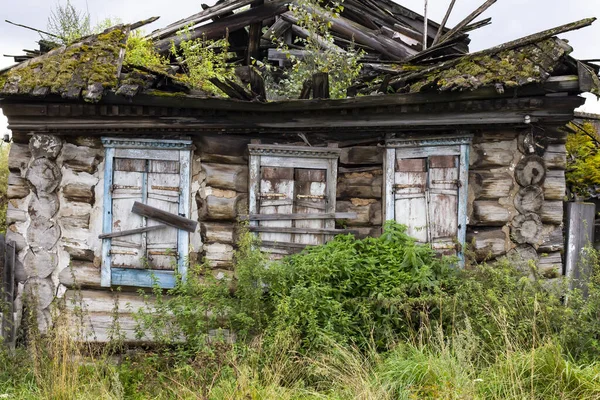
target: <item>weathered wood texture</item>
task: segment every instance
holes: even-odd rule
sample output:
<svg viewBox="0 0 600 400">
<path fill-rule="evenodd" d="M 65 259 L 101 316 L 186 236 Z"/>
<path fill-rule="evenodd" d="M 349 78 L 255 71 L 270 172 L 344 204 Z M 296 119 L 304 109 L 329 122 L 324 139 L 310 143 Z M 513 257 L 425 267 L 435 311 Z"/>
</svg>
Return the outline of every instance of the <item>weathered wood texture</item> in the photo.
<svg viewBox="0 0 600 400">
<path fill-rule="evenodd" d="M 592 267 L 590 261 L 586 255 L 585 247 L 591 247 L 594 242 L 594 229 L 596 208 L 594 203 L 579 203 L 571 202 L 567 204 L 567 236 L 565 266 L 565 275 L 570 278 L 570 286 L 581 289 L 587 295 L 587 283 L 591 275 Z"/>
</svg>

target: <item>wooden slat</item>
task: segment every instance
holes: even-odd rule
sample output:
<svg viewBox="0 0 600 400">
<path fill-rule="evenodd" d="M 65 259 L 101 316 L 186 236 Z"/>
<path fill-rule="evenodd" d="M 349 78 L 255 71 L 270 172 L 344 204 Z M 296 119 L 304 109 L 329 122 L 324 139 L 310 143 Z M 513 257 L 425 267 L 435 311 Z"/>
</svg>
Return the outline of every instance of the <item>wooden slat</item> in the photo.
<svg viewBox="0 0 600 400">
<path fill-rule="evenodd" d="M 264 221 L 284 219 L 292 220 L 305 219 L 333 219 L 331 218 L 340 219 L 356 219 L 358 214 L 351 212 L 346 213 L 344 212 L 339 212 L 337 213 L 307 214 L 295 214 L 297 213 L 289 214 L 265 215 L 258 214 L 244 215 L 239 216 L 240 220 L 260 221 Z"/>
<path fill-rule="evenodd" d="M 167 225 L 190 232 L 195 232 L 198 222 L 193 220 L 176 215 L 138 202 L 135 202 L 132 208 L 132 213 L 155 220 L 164 224 Z"/>
<path fill-rule="evenodd" d="M 257 226 L 248 227 L 251 232 L 270 232 L 283 233 L 306 234 L 328 234 L 332 235 L 343 234 L 356 234 L 359 232 L 357 230 L 345 229 L 316 228 L 307 228 L 279 227 Z"/>
<path fill-rule="evenodd" d="M 165 228 L 168 225 L 157 225 L 153 226 L 150 226 L 139 228 L 123 231 L 114 232 L 110 233 L 102 234 L 97 237 L 100 239 L 104 239 L 113 238 L 131 235 L 145 232 L 152 231 Z"/>
<path fill-rule="evenodd" d="M 311 245 L 296 243 L 277 242 L 271 241 L 261 241 L 261 246 L 270 247 L 287 248 L 291 248 L 302 249 L 306 247 Z"/>
<path fill-rule="evenodd" d="M 176 281 L 175 276 L 173 271 L 138 269 L 116 268 L 111 268 L 111 275 L 112 285 L 117 286 L 151 287 L 155 285 L 159 287 L 169 289 L 175 287 Z"/>
</svg>

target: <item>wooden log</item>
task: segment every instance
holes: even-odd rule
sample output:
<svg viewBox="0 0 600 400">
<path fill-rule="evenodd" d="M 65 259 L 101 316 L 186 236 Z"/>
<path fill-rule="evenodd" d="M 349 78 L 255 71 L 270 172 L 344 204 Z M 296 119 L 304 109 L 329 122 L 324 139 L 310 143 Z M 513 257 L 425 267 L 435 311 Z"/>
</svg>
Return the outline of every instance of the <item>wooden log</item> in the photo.
<svg viewBox="0 0 600 400">
<path fill-rule="evenodd" d="M 265 83 L 263 78 L 261 74 L 256 70 L 253 67 L 250 71 L 250 87 L 252 92 L 256 97 L 257 100 L 262 101 L 266 101 L 267 97 Z"/>
<path fill-rule="evenodd" d="M 93 250 L 85 248 L 81 248 L 70 246 L 63 245 L 63 249 L 69 254 L 71 261 L 82 261 L 93 262 L 95 259 L 95 255 Z"/>
<path fill-rule="evenodd" d="M 548 139 L 544 132 L 539 130 L 540 129 L 532 128 L 531 129 L 525 130 L 520 133 L 518 139 L 518 148 L 521 153 L 525 155 L 534 155 L 543 156 L 545 153 L 548 146 Z"/>
<path fill-rule="evenodd" d="M 472 150 L 470 160 L 471 169 L 485 169 L 499 167 L 507 167 L 511 165 L 515 156 L 514 145 L 514 141 L 500 141 L 496 142 L 473 143 Z"/>
<path fill-rule="evenodd" d="M 233 244 L 237 242 L 238 236 L 238 232 L 237 224 L 231 223 L 202 222 L 201 222 L 200 225 L 200 230 L 203 243 L 213 243 L 218 242 L 228 244 Z"/>
<path fill-rule="evenodd" d="M 549 252 L 564 251 L 564 244 L 565 240 L 562 226 L 544 226 L 544 232 L 543 236 L 542 241 L 538 249 L 541 252 Z"/>
<path fill-rule="evenodd" d="M 6 235 L 6 241 L 10 241 L 15 243 L 16 247 L 16 251 L 19 252 L 26 248 L 27 248 L 27 242 L 24 236 L 16 230 L 16 225 L 12 224 L 7 228 Z"/>
<path fill-rule="evenodd" d="M 104 239 L 120 237 L 133 235 L 135 234 L 153 231 L 163 229 L 167 227 L 167 225 L 156 225 L 152 226 L 149 226 L 133 229 L 102 234 L 97 237 L 100 239 Z"/>
<path fill-rule="evenodd" d="M 132 213 L 157 221 L 170 226 L 190 232 L 195 232 L 198 222 L 151 206 L 138 202 L 134 202 L 132 209 Z"/>
<path fill-rule="evenodd" d="M 206 185 L 212 187 L 221 189 L 234 190 L 238 192 L 248 192 L 248 174 L 249 174 L 247 165 L 217 164 L 203 163 L 202 168 L 206 175 Z"/>
<path fill-rule="evenodd" d="M 35 159 L 41 158 L 45 158 L 51 160 L 55 160 L 62 149 L 63 143 L 62 139 L 56 136 L 47 134 L 35 134 L 31 139 L 29 145 L 30 150 L 32 155 Z"/>
<path fill-rule="evenodd" d="M 98 165 L 102 159 L 102 152 L 101 148 L 92 148 L 85 146 L 78 146 L 67 142 L 63 147 L 61 157 L 63 164 L 77 172 L 84 172 L 92 174 L 96 171 Z"/>
<path fill-rule="evenodd" d="M 507 197 L 509 196 L 514 186 L 514 181 L 512 176 L 508 173 L 477 171 L 469 171 L 469 187 L 473 190 L 476 200 L 493 199 L 497 199 Z"/>
<path fill-rule="evenodd" d="M 541 276 L 545 278 L 550 279 L 557 278 L 563 275 L 562 271 L 563 267 L 562 254 L 559 252 L 552 253 L 545 253 L 540 255 L 538 263 L 538 270 Z"/>
<path fill-rule="evenodd" d="M 498 201 L 475 201 L 473 204 L 473 216 L 470 221 L 470 225 L 477 226 L 502 226 L 509 222 L 511 218 L 511 215 L 508 209 L 499 204 Z"/>
<path fill-rule="evenodd" d="M 531 185 L 520 189 L 515 197 L 514 202 L 515 207 L 521 214 L 534 213 L 538 212 L 542 207 L 544 203 L 544 195 L 543 191 L 541 187 L 536 185 Z"/>
<path fill-rule="evenodd" d="M 480 262 L 482 261 L 491 260 L 506 254 L 507 250 L 506 248 L 507 238 L 506 233 L 501 229 L 475 229 L 477 230 L 472 230 L 467 233 L 467 242 L 469 245 L 469 249 L 473 254 L 476 260 Z"/>
<path fill-rule="evenodd" d="M 88 287 L 99 288 L 101 287 L 101 279 L 100 268 L 89 262 L 74 261 L 70 263 L 68 267 L 64 268 L 59 274 L 59 282 L 69 288 L 84 288 Z"/>
<path fill-rule="evenodd" d="M 250 142 L 250 138 L 246 137 L 226 136 L 207 136 L 201 135 L 196 146 L 203 163 L 212 163 L 235 164 L 247 165 L 248 161 L 247 151 L 247 147 Z"/>
<path fill-rule="evenodd" d="M 363 226 L 381 226 L 382 222 L 382 208 L 381 201 L 370 199 L 352 199 L 349 201 L 337 201 L 336 208 L 337 213 L 336 219 L 347 219 L 346 223 L 348 227 Z"/>
<path fill-rule="evenodd" d="M 8 166 L 9 170 L 13 172 L 20 172 L 26 170 L 32 155 L 28 145 L 26 144 L 12 143 L 10 149 L 9 153 Z"/>
<path fill-rule="evenodd" d="M 552 144 L 547 146 L 548 147 L 543 157 L 546 167 L 549 169 L 565 170 L 567 163 L 567 155 L 566 148 L 564 144 Z"/>
<path fill-rule="evenodd" d="M 544 196 L 546 200 L 560 200 L 564 201 L 566 194 L 566 182 L 565 175 L 564 171 L 560 170 L 551 170 L 547 171 L 546 178 L 543 183 L 542 187 L 544 191 Z"/>
<path fill-rule="evenodd" d="M 59 210 L 59 201 L 58 196 L 54 193 L 47 194 L 43 193 L 38 196 L 34 194 L 31 199 L 28 209 L 29 214 L 34 218 L 37 217 L 43 217 L 49 219 L 53 218 Z"/>
<path fill-rule="evenodd" d="M 523 158 L 517 165 L 515 169 L 515 179 L 520 186 L 524 187 L 532 185 L 542 185 L 546 177 L 546 169 L 544 161 L 540 156 L 531 155 Z"/>
<path fill-rule="evenodd" d="M 231 262 L 233 259 L 234 248 L 231 245 L 222 243 L 213 243 L 204 245 L 203 249 L 205 254 L 205 259 L 213 261 L 227 261 Z"/>
<path fill-rule="evenodd" d="M 15 207 L 11 201 L 9 201 L 7 206 L 6 217 L 6 223 L 11 224 L 17 222 L 23 222 L 27 221 L 28 213 L 24 210 Z"/>
<path fill-rule="evenodd" d="M 524 244 L 539 245 L 542 237 L 542 224 L 541 219 L 538 214 L 531 213 L 524 215 L 522 214 L 515 217 L 512 222 L 511 232 L 511 236 L 514 241 L 519 244 Z"/>
<path fill-rule="evenodd" d="M 358 231 L 347 229 L 323 228 L 305 228 L 283 227 L 261 226 L 251 226 L 247 229 L 252 232 L 261 232 L 282 233 L 305 234 L 329 234 L 333 235 L 344 234 L 356 234 Z"/>
<path fill-rule="evenodd" d="M 357 213 L 351 212 L 337 212 L 335 213 L 329 213 L 307 214 L 300 213 L 294 214 L 262 214 L 240 215 L 239 219 L 243 221 L 247 220 L 254 221 L 270 221 L 283 219 L 286 220 L 296 220 L 319 219 L 357 219 Z"/>
<path fill-rule="evenodd" d="M 349 165 L 381 165 L 383 162 L 383 148 L 376 146 L 354 146 L 352 147 L 343 148 L 340 154 L 340 164 Z"/>
<path fill-rule="evenodd" d="M 32 219 L 27 231 L 27 239 L 30 246 L 39 247 L 46 250 L 50 250 L 54 247 L 61 235 L 61 231 L 57 223 L 42 217 L 37 217 Z"/>
<path fill-rule="evenodd" d="M 526 244 L 524 245 L 520 245 L 515 248 L 511 250 L 507 253 L 507 258 L 512 266 L 521 271 L 527 274 L 531 273 L 533 268 L 537 265 L 539 258 L 538 254 L 534 247 L 530 245 Z"/>
<path fill-rule="evenodd" d="M 49 279 L 35 278 L 30 278 L 25 284 L 25 294 L 29 301 L 33 302 L 39 310 L 44 310 L 51 304 L 54 299 L 55 291 L 54 286 Z"/>
<path fill-rule="evenodd" d="M 46 250 L 29 248 L 23 262 L 24 270 L 27 278 L 35 277 L 46 278 L 52 274 L 58 265 L 58 258 L 57 254 Z"/>
<path fill-rule="evenodd" d="M 542 204 L 540 214 L 542 222 L 557 225 L 563 224 L 564 212 L 564 201 L 547 201 Z"/>
<path fill-rule="evenodd" d="M 376 171 L 349 173 L 340 174 L 338 177 L 337 192 L 337 197 L 341 199 L 358 198 L 363 198 L 380 199 L 382 196 L 383 178 L 381 169 Z"/>
<path fill-rule="evenodd" d="M 8 199 L 19 199 L 28 196 L 30 192 L 30 188 L 28 184 L 26 179 L 20 177 L 20 173 L 10 172 L 8 177 L 7 196 Z"/>
<path fill-rule="evenodd" d="M 241 214 L 247 213 L 248 207 L 248 198 L 247 194 L 233 192 L 236 194 L 231 197 L 222 197 L 213 195 L 209 195 L 204 198 L 197 196 L 196 200 L 198 207 L 198 211 L 199 219 L 203 221 L 223 221 L 227 220 L 232 221 L 236 220 Z"/>
<path fill-rule="evenodd" d="M 55 191 L 59 185 L 62 178 L 62 175 L 57 165 L 53 162 L 45 158 L 39 158 L 33 161 L 26 174 L 26 178 L 29 182 L 35 193 L 39 195 L 51 193 Z"/>
<path fill-rule="evenodd" d="M 70 183 L 62 187 L 62 193 L 65 199 L 69 201 L 76 202 L 81 202 L 90 204 L 94 205 L 95 195 L 95 186 L 83 183 Z"/>
</svg>

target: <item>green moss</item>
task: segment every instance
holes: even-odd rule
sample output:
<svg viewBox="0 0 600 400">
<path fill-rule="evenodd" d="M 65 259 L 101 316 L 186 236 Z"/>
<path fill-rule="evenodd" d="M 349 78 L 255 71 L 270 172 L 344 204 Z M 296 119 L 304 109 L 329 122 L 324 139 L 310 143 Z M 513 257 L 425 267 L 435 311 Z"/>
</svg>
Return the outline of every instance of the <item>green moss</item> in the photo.
<svg viewBox="0 0 600 400">
<path fill-rule="evenodd" d="M 18 92 L 23 94 L 28 93 L 39 87 L 49 87 L 51 92 L 57 94 L 73 90 L 82 89 L 94 83 L 101 83 L 104 88 L 116 87 L 117 83 L 117 76 L 118 60 L 121 50 L 124 46 L 125 34 L 122 29 L 116 28 L 95 37 L 90 37 L 84 42 L 75 44 L 66 48 L 58 49 L 43 56 L 37 61 L 23 67 L 13 69 L 6 74 L 5 79 L 19 80 L 19 87 Z"/>
<path fill-rule="evenodd" d="M 162 97 L 186 97 L 187 95 L 186 93 L 180 92 L 169 92 L 158 90 L 150 90 L 145 93 L 155 96 Z"/>
</svg>

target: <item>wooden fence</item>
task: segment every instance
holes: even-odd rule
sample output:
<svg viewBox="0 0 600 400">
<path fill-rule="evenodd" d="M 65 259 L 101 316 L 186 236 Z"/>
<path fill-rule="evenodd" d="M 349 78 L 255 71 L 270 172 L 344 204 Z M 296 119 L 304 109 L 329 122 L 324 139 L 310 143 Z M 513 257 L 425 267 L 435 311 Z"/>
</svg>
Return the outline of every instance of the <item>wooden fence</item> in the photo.
<svg viewBox="0 0 600 400">
<path fill-rule="evenodd" d="M 15 290 L 15 267 L 16 247 L 14 242 L 7 242 L 4 235 L 0 235 L 0 269 L 1 273 L 0 290 L 0 313 L 2 317 L 0 324 L 0 330 L 2 339 L 2 343 L 10 349 L 14 349 L 16 337 L 15 332 L 14 310 Z"/>
</svg>

